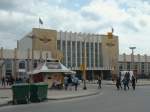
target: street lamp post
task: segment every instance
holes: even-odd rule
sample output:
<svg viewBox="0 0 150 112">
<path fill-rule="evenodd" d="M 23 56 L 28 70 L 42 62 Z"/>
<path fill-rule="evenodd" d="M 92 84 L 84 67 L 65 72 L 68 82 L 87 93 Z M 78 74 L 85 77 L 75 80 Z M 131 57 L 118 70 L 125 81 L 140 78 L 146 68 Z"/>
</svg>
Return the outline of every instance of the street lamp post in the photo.
<svg viewBox="0 0 150 112">
<path fill-rule="evenodd" d="M 134 70 L 134 50 L 137 48 L 135 47 L 129 47 L 132 51 L 131 57 L 131 61 L 132 65 L 131 63 L 131 69 Z"/>
<path fill-rule="evenodd" d="M 132 50 L 131 59 L 131 64 L 132 62 L 131 66 L 132 72 L 134 69 L 134 50 L 137 48 L 135 47 L 128 47 Z M 136 79 L 136 83 L 137 81 L 137 74 L 135 75 Z"/>
</svg>

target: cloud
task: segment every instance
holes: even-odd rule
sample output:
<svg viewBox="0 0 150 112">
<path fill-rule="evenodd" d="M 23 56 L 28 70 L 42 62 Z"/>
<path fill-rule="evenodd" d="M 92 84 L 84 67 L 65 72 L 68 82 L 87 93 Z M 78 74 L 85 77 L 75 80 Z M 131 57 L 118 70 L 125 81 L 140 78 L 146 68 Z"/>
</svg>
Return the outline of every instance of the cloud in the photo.
<svg viewBox="0 0 150 112">
<path fill-rule="evenodd" d="M 135 25 L 134 22 L 129 20 L 127 21 L 125 21 L 121 24 L 127 29 L 129 29 L 125 31 L 130 31 L 128 30 L 133 31 L 133 33 L 138 32 L 139 32 L 139 30 L 137 26 L 136 27 L 136 23 Z"/>
<path fill-rule="evenodd" d="M 129 52 L 127 49 L 130 45 L 134 45 L 138 47 L 137 51 L 141 53 L 142 52 L 144 53 L 146 48 L 150 47 L 148 41 L 150 41 L 149 37 L 150 33 L 149 31 L 150 27 L 150 22 L 149 24 L 150 16 L 150 4 L 149 0 L 138 0 L 134 1 L 128 0 L 70 0 L 43 0 L 45 1 L 37 0 L 27 0 L 29 1 L 21 0 L 0 0 L 0 16 L 1 14 L 0 23 L 1 24 L 0 31 L 0 41 L 2 41 L 1 45 L 7 48 L 13 48 L 17 44 L 13 44 L 7 45 L 8 38 L 10 43 L 16 43 L 13 41 L 21 38 L 28 32 L 30 32 L 33 27 L 38 27 L 38 18 L 41 17 L 44 23 L 43 27 L 48 28 L 59 30 L 64 30 L 76 32 L 99 33 L 105 33 L 113 26 L 115 31 L 114 33 L 119 36 L 120 48 L 120 53 Z M 139 48 L 141 51 L 138 51 Z M 148 50 L 145 52 L 148 53 Z M 144 42 L 144 44 L 140 42 Z M 143 41 L 146 40 L 146 42 Z"/>
</svg>

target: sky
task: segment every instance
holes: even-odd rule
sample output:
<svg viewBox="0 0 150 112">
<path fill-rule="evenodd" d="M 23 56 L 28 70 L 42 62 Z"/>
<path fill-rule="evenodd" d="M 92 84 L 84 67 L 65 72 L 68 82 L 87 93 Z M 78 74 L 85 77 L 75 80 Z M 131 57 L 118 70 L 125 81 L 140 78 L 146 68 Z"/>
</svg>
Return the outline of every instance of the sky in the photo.
<svg viewBox="0 0 150 112">
<path fill-rule="evenodd" d="M 119 36 L 119 50 L 120 54 L 124 53 L 128 54 L 132 53 L 129 47 L 134 46 L 137 48 L 134 51 L 135 54 L 141 54 L 141 55 L 145 54 L 150 55 L 150 0 L 0 0 L 0 46 L 6 48 L 11 49 L 16 47 L 16 41 L 20 39 L 25 35 L 31 31 L 35 27 L 39 27 L 39 17 L 41 18 L 44 24 L 43 24 L 42 28 L 46 28 L 65 31 L 66 31 L 101 34 L 107 34 L 108 31 L 111 31 L 112 26 L 114 29 L 114 34 Z"/>
</svg>

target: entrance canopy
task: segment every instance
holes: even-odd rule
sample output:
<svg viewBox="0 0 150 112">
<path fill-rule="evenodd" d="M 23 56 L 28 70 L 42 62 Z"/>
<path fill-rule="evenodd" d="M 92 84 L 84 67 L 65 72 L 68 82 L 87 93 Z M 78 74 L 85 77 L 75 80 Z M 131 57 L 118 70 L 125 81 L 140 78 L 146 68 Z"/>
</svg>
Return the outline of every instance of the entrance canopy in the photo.
<svg viewBox="0 0 150 112">
<path fill-rule="evenodd" d="M 62 64 L 59 62 L 45 62 L 40 64 L 39 64 L 35 70 L 29 72 L 30 75 L 32 75 L 40 73 L 62 73 L 71 74 L 75 74 L 76 72 L 71 70 L 67 68 Z"/>
</svg>

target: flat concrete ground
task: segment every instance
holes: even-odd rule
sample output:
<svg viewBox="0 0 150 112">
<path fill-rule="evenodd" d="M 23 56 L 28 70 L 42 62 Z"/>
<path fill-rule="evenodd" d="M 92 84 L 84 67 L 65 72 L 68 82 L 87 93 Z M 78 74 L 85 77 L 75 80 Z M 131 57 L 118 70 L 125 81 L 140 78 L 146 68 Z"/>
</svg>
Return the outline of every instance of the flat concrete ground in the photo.
<svg viewBox="0 0 150 112">
<path fill-rule="evenodd" d="M 150 110 L 150 86 L 138 86 L 134 92 L 131 88 L 129 91 L 120 90 L 119 92 L 114 86 L 111 86 L 105 85 L 102 89 L 99 95 L 92 96 L 83 98 L 74 99 L 57 101 L 50 101 L 42 103 L 37 103 L 25 105 L 19 105 L 2 107 L 0 108 L 0 112 L 149 112 Z"/>
</svg>

